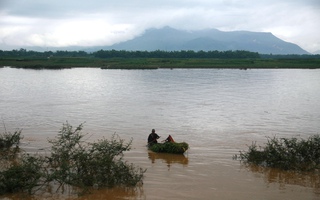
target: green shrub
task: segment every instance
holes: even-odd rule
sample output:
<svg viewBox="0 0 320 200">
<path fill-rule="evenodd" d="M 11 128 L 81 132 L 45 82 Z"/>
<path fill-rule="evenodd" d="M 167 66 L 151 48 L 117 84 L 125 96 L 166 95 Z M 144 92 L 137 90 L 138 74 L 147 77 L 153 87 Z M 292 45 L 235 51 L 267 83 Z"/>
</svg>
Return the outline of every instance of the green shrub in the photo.
<svg viewBox="0 0 320 200">
<path fill-rule="evenodd" d="M 26 192 L 31 193 L 34 188 L 41 185 L 41 179 L 43 179 L 43 175 L 42 171 L 43 161 L 41 158 L 32 157 L 26 154 L 23 154 L 19 163 L 13 163 L 9 168 L 5 170 L 0 172 L 0 194 L 12 193 L 17 192 Z"/>
<path fill-rule="evenodd" d="M 49 175 L 49 179 L 58 181 L 62 185 L 66 184 L 83 187 L 93 186 L 106 187 L 111 187 L 117 185 L 134 186 L 141 181 L 142 181 L 144 170 L 140 168 L 135 168 L 132 164 L 130 165 L 123 161 L 123 152 L 130 150 L 132 140 L 125 145 L 124 141 L 114 134 L 110 140 L 104 139 L 94 143 L 87 143 L 82 140 L 84 136 L 81 132 L 82 128 L 82 124 L 73 130 L 72 126 L 67 123 L 64 125 L 56 139 L 49 141 L 52 145 L 50 158 L 48 156 L 48 162 L 51 169 L 51 174 Z"/>
<path fill-rule="evenodd" d="M 260 147 L 259 151 L 255 143 L 252 144 L 247 152 L 240 152 L 240 159 L 248 163 L 252 163 L 269 167 L 272 167 L 287 170 L 312 171 L 320 168 L 320 135 L 315 135 L 308 138 L 307 140 L 294 138 L 286 139 L 288 138 L 268 138 L 268 141 L 265 147 Z"/>
<path fill-rule="evenodd" d="M 21 134 L 21 130 L 18 130 L 13 133 L 9 132 L 5 132 L 1 134 L 0 135 L 0 149 L 10 148 L 14 146 L 14 145 L 18 146 L 22 138 Z"/>
<path fill-rule="evenodd" d="M 83 192 L 90 187 L 135 186 L 142 181 L 145 170 L 136 167 L 132 164 L 129 164 L 123 160 L 123 152 L 130 150 L 132 139 L 127 144 L 115 134 L 112 136 L 111 140 L 103 139 L 93 143 L 88 143 L 83 140 L 84 135 L 81 132 L 83 125 L 74 128 L 66 122 L 55 139 L 49 141 L 51 148 L 50 154 L 45 156 L 22 154 L 19 160 L 14 160 L 7 168 L 0 170 L 0 194 L 16 192 L 27 192 L 31 193 L 53 183 L 58 183 L 58 189 L 66 185 L 79 187 Z"/>
<path fill-rule="evenodd" d="M 18 154 L 20 151 L 19 145 L 20 141 L 21 138 L 22 140 L 21 131 L 22 130 L 18 130 L 13 133 L 5 131 L 4 133 L 0 134 L 0 171 L 2 171 L 1 168 L 4 169 L 11 165 L 11 162 L 15 161 L 18 156 Z"/>
</svg>

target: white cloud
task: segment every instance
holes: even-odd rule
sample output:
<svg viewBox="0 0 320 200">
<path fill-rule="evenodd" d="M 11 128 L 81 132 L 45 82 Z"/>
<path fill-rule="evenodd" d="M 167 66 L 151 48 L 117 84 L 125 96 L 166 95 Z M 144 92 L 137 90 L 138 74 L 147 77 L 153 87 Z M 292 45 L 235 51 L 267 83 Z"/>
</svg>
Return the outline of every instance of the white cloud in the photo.
<svg viewBox="0 0 320 200">
<path fill-rule="evenodd" d="M 147 28 L 170 26 L 177 28 L 190 30 L 210 28 L 217 28 L 221 30 L 242 30 L 271 32 L 282 39 L 297 44 L 311 52 L 320 49 L 320 33 L 316 30 L 320 20 L 320 4 L 318 0 L 285 0 L 281 1 L 273 0 L 263 0 L 259 1 L 249 0 L 245 1 L 239 0 L 173 0 L 151 1 L 133 0 L 129 1 L 125 0 L 110 1 L 102 0 L 85 1 L 79 0 L 69 0 L 62 3 L 55 0 L 0 0 L 0 47 L 6 45 L 18 45 L 60 46 L 77 45 L 81 46 L 100 45 L 108 45 L 130 39 L 140 34 Z"/>
</svg>

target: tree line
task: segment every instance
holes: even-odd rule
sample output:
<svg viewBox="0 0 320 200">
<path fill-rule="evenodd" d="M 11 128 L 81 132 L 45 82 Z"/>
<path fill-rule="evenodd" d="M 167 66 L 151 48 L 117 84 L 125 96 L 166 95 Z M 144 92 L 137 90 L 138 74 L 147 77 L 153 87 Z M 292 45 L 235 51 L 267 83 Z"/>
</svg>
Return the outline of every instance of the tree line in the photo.
<svg viewBox="0 0 320 200">
<path fill-rule="evenodd" d="M 194 51 L 190 50 L 172 51 L 164 51 L 160 50 L 152 51 L 137 51 L 115 50 L 101 50 L 91 53 L 83 51 L 49 51 L 39 52 L 30 50 L 22 49 L 16 50 L 6 51 L 0 50 L 0 57 L 18 57 L 22 58 L 31 57 L 39 58 L 56 57 L 85 57 L 108 58 L 260 58 L 259 53 L 240 50 L 234 51 Z"/>
<path fill-rule="evenodd" d="M 127 51 L 123 50 L 119 51 L 113 50 L 101 50 L 93 53 L 95 57 L 102 58 L 112 58 L 116 57 L 123 58 L 260 58 L 260 56 L 257 52 L 253 52 L 241 50 L 233 51 L 198 51 L 189 50 L 173 51 L 164 51 L 160 50 L 152 51 Z"/>
<path fill-rule="evenodd" d="M 28 50 L 22 48 L 18 50 L 4 51 L 0 49 L 0 58 L 37 58 L 60 57 L 84 57 L 107 58 L 209 58 L 232 59 L 261 58 L 266 59 L 295 59 L 316 58 L 320 58 L 320 55 L 296 55 L 298 54 L 286 55 L 260 54 L 256 52 L 252 52 L 243 50 L 230 51 L 216 51 L 218 50 L 210 51 L 195 51 L 191 50 L 171 51 L 155 50 L 157 51 L 138 51 L 116 50 L 100 50 L 95 52 L 77 51 L 65 51 L 61 50 L 55 51 L 48 51 L 40 52 L 36 51 Z"/>
<path fill-rule="evenodd" d="M 6 51 L 0 50 L 0 57 L 17 57 L 24 58 L 28 57 L 41 58 L 45 58 L 54 56 L 59 57 L 87 57 L 91 54 L 84 51 L 65 51 L 59 50 L 54 52 L 52 51 L 47 51 L 41 52 L 30 50 L 29 51 L 25 49 L 21 48 L 22 49 L 16 50 Z"/>
</svg>

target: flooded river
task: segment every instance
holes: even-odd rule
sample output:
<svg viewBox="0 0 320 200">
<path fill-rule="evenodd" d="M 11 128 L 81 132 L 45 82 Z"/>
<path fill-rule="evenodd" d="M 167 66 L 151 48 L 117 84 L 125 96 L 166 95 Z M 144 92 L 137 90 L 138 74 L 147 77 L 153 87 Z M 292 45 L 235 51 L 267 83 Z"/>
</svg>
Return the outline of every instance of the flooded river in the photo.
<svg viewBox="0 0 320 200">
<path fill-rule="evenodd" d="M 119 188 L 94 190 L 92 194 L 79 197 L 72 195 L 46 194 L 38 198 L 67 199 L 67 198 L 86 199 L 257 199 L 320 199 L 320 176 L 315 174 L 288 172 L 272 169 L 245 165 L 232 158 L 241 150 L 245 150 L 254 141 L 262 145 L 267 141 L 267 137 L 306 137 L 320 133 L 320 70 L 284 69 L 239 70 L 235 69 L 195 69 L 121 70 L 82 69 L 48 70 L 31 70 L 8 68 L 0 68 L 0 115 L 5 127 L 0 125 L 0 131 L 13 131 L 20 127 L 24 136 L 22 144 L 29 152 L 48 146 L 47 139 L 55 136 L 66 121 L 75 127 L 84 122 L 84 132 L 90 134 L 90 140 L 96 140 L 104 137 L 109 138 L 115 133 L 125 140 L 133 139 L 132 150 L 125 153 L 125 159 L 146 170 L 143 184 L 135 189 Z M 171 134 L 176 141 L 189 143 L 190 149 L 183 155 L 157 154 L 148 151 L 145 145 L 148 134 L 154 128 L 161 137 L 160 141 Z M 5 199 L 15 199 L 19 197 L 6 196 Z"/>
</svg>

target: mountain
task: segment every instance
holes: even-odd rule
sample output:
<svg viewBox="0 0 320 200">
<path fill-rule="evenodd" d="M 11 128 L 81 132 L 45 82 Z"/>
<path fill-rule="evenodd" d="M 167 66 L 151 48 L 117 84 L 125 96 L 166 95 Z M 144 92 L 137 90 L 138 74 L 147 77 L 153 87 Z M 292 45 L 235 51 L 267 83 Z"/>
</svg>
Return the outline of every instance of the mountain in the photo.
<svg viewBox="0 0 320 200">
<path fill-rule="evenodd" d="M 131 40 L 122 42 L 109 46 L 95 46 L 89 47 L 79 46 L 57 47 L 41 47 L 33 46 L 23 47 L 9 46 L 1 45 L 2 50 L 8 50 L 24 48 L 24 49 L 38 51 L 56 51 L 60 50 L 67 51 L 83 51 L 92 52 L 100 50 L 124 50 L 133 51 L 137 50 L 146 51 L 153 51 L 157 50 L 172 51 L 188 50 L 199 51 L 201 50 L 206 51 L 212 51 L 216 50 L 220 51 L 237 50 L 245 50 L 253 52 L 257 52 L 263 54 L 311 54 L 297 45 L 292 43 L 286 42 L 278 38 L 271 33 L 265 32 L 235 31 L 221 31 L 217 29 L 207 29 L 195 31 L 190 31 L 180 30 L 169 27 L 163 27 L 165 28 L 157 29 L 153 28 L 147 30 L 141 35 Z M 320 54 L 318 50 L 315 54 Z"/>
<path fill-rule="evenodd" d="M 229 31 L 231 32 L 220 31 L 216 29 L 210 29 L 195 31 L 187 31 L 174 29 L 170 27 L 165 27 L 160 29 L 149 29 L 143 34 L 131 40 L 115 44 L 111 46 L 107 46 L 91 48 L 93 51 L 102 49 L 107 50 L 129 50 L 136 51 L 134 50 L 151 51 L 157 50 L 172 51 L 188 50 L 201 51 L 199 50 L 207 51 L 216 50 L 220 51 L 235 50 L 244 50 L 261 53 L 262 54 L 310 54 L 297 45 L 292 43 L 286 42 L 276 37 L 272 33 L 262 32 L 238 31 Z"/>
</svg>

